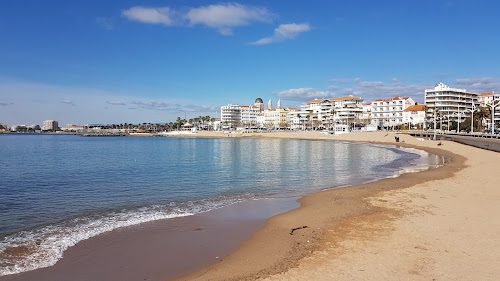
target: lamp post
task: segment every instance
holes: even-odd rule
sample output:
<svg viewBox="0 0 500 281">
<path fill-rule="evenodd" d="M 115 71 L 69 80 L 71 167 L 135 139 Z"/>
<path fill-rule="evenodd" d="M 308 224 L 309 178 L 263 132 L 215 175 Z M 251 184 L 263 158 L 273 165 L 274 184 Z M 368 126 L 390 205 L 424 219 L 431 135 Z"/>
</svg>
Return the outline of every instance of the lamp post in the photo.
<svg viewBox="0 0 500 281">
<path fill-rule="evenodd" d="M 472 107 L 469 111 L 471 112 L 471 134 L 475 133 L 474 132 L 474 112 L 480 109 L 476 108 L 475 104 L 476 103 L 472 102 Z"/>
<path fill-rule="evenodd" d="M 434 115 L 434 121 L 433 119 L 434 123 L 434 140 L 436 140 L 436 109 L 435 107 L 433 111 Z"/>
<path fill-rule="evenodd" d="M 491 134 L 494 134 L 495 132 L 495 125 L 494 121 L 495 111 L 495 107 L 497 107 L 500 103 L 495 104 L 495 94 L 493 89 L 492 94 L 492 103 L 488 105 L 491 107 Z"/>
</svg>

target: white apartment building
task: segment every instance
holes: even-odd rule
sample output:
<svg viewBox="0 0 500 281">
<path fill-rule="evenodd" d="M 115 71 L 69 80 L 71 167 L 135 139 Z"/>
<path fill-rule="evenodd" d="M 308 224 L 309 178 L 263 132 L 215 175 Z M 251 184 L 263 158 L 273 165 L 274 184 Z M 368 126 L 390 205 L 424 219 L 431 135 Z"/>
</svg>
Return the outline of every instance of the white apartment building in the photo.
<svg viewBox="0 0 500 281">
<path fill-rule="evenodd" d="M 289 108 L 290 110 L 287 114 L 287 119 L 288 127 L 293 130 L 303 130 L 307 129 L 309 120 L 309 116 L 310 112 L 308 111 L 300 111 L 294 108 Z"/>
<path fill-rule="evenodd" d="M 478 102 L 481 106 L 485 106 L 489 104 L 492 104 L 494 100 L 499 102 L 500 98 L 500 94 L 492 92 L 493 93 L 482 93 L 477 96 L 478 98 Z"/>
<path fill-rule="evenodd" d="M 43 120 L 43 125 L 42 130 L 47 131 L 55 131 L 59 129 L 58 122 L 54 120 L 45 120 L 44 122 Z"/>
<path fill-rule="evenodd" d="M 223 128 L 234 128 L 239 125 L 241 124 L 241 106 L 236 104 L 229 104 L 225 106 L 221 106 L 221 121 Z"/>
<path fill-rule="evenodd" d="M 258 122 L 257 121 L 257 116 L 263 111 L 261 111 L 259 106 L 246 106 L 242 105 L 241 108 L 241 125 L 245 126 L 246 127 L 250 127 L 257 126 Z"/>
<path fill-rule="evenodd" d="M 403 113 L 405 109 L 416 104 L 416 103 L 412 98 L 408 97 L 401 97 L 397 96 L 393 98 L 383 99 L 378 99 L 371 103 L 372 108 L 371 113 L 372 122 L 377 125 L 383 127 L 400 125 L 404 123 Z"/>
<path fill-rule="evenodd" d="M 491 109 L 491 105 L 495 104 L 495 105 L 499 103 L 500 101 L 500 94 L 496 93 L 492 92 L 493 93 L 483 93 L 478 95 L 478 103 L 482 106 L 489 107 L 487 108 Z M 494 117 L 495 123 L 499 122 L 500 120 L 500 105 L 496 105 L 494 112 Z M 490 122 L 488 123 L 491 123 L 491 119 Z"/>
<path fill-rule="evenodd" d="M 443 83 L 435 85 L 434 89 L 425 89 L 425 104 L 428 108 L 427 112 L 429 117 L 433 116 L 435 111 L 442 118 L 446 118 L 451 121 L 459 121 L 459 117 L 462 122 L 466 118 L 471 116 L 471 112 L 473 104 L 478 104 L 478 98 L 477 94 L 467 92 L 465 89 L 452 88 Z"/>
<path fill-rule="evenodd" d="M 344 97 L 328 98 L 311 100 L 301 105 L 301 111 L 306 111 L 310 112 L 310 119 L 314 128 L 326 128 L 331 126 L 336 123 L 342 123 L 349 124 L 357 121 L 363 111 L 362 106 L 363 99 L 351 96 Z"/>
<path fill-rule="evenodd" d="M 366 124 L 366 125 L 374 123 L 373 122 L 371 114 L 372 108 L 372 104 L 370 103 L 366 104 L 363 104 L 362 107 L 362 112 L 359 116 L 359 118 L 360 122 Z"/>
<path fill-rule="evenodd" d="M 235 128 L 239 126 L 249 127 L 255 127 L 260 125 L 264 123 L 263 116 L 263 102 L 260 97 L 255 100 L 254 105 L 245 105 L 229 104 L 225 106 L 221 106 L 221 124 L 224 129 L 228 129 Z M 280 103 L 280 101 L 277 102 Z"/>
<path fill-rule="evenodd" d="M 421 104 L 423 105 L 416 105 L 410 106 L 403 111 L 403 123 L 412 125 L 413 126 L 420 124 L 425 124 L 426 120 L 426 118 L 425 105 Z"/>
</svg>

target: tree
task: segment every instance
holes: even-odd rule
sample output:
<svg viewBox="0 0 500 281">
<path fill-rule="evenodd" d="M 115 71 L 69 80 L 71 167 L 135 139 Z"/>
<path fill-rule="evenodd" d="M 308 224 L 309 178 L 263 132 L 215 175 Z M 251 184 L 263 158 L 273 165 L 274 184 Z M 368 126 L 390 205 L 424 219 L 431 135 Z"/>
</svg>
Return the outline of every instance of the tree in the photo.
<svg viewBox="0 0 500 281">
<path fill-rule="evenodd" d="M 480 122 L 482 127 L 482 125 L 485 119 L 486 120 L 491 119 L 491 112 L 490 108 L 482 106 L 479 106 L 479 110 L 478 111 L 475 115 L 478 119 L 478 123 Z"/>
</svg>

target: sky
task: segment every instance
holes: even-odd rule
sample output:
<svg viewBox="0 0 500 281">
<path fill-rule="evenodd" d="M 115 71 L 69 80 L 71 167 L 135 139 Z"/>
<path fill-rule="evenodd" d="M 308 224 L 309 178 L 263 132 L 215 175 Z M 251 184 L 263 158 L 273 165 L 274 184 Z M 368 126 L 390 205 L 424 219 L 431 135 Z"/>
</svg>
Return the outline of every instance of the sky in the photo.
<svg viewBox="0 0 500 281">
<path fill-rule="evenodd" d="M 364 98 L 366 103 L 378 98 L 409 96 L 419 102 L 424 102 L 424 91 L 440 82 L 476 93 L 500 91 L 500 1 L 465 0 L 329 1 L 300 1 L 288 0 L 256 1 L 116 0 L 56 1 L 2 0 L 0 4 L 0 122 L 10 125 L 37 124 L 50 119 L 59 121 L 60 127 L 66 124 L 161 123 L 174 121 L 177 117 L 220 116 L 220 106 L 228 104 L 252 104 L 258 96 L 275 104 L 280 98 L 284 107 L 299 107 L 301 103 L 310 99 L 351 95 Z"/>
</svg>

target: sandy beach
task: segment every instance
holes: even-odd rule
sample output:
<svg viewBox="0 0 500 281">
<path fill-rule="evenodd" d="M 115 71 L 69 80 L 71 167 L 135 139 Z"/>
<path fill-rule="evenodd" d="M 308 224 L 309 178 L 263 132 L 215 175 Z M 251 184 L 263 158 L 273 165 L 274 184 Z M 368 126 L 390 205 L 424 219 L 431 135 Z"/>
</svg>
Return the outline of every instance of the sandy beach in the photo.
<svg viewBox="0 0 500 281">
<path fill-rule="evenodd" d="M 255 233 L 234 252 L 220 262 L 179 278 L 179 280 L 497 280 L 500 266 L 500 237 L 500 221 L 496 218 L 500 213 L 500 193 L 497 175 L 500 154 L 444 140 L 443 145 L 438 147 L 437 142 L 401 135 L 401 146 L 419 148 L 452 160 L 441 167 L 418 173 L 408 173 L 396 178 L 386 179 L 372 183 L 318 192 L 299 199 L 302 207 L 270 218 L 264 227 Z M 394 144 L 395 133 L 374 132 L 370 133 L 353 133 L 335 136 L 316 133 L 231 134 L 230 137 L 255 137 L 317 139 Z M 219 133 L 200 133 L 197 137 L 228 137 Z M 290 234 L 291 229 L 301 227 Z"/>
<path fill-rule="evenodd" d="M 496 175 L 500 161 L 500 154 L 444 140 L 442 146 L 437 146 L 437 142 L 394 133 L 378 132 L 352 133 L 341 135 L 329 135 L 313 132 L 294 132 L 251 134 L 226 134 L 215 132 L 202 132 L 195 135 L 182 135 L 178 137 L 234 137 L 289 138 L 315 140 L 367 142 L 421 149 L 441 157 L 444 164 L 440 167 L 363 184 L 324 190 L 299 198 L 300 208 L 294 198 L 263 200 L 251 200 L 192 216 L 156 221 L 118 229 L 87 239 L 68 249 L 61 260 L 53 266 L 13 275 L 1 276 L 0 280 L 256 280 L 496 280 L 500 266 L 500 223 L 495 217 L 500 214 L 498 182 Z M 395 143 L 394 136 L 400 136 L 401 143 Z"/>
</svg>

